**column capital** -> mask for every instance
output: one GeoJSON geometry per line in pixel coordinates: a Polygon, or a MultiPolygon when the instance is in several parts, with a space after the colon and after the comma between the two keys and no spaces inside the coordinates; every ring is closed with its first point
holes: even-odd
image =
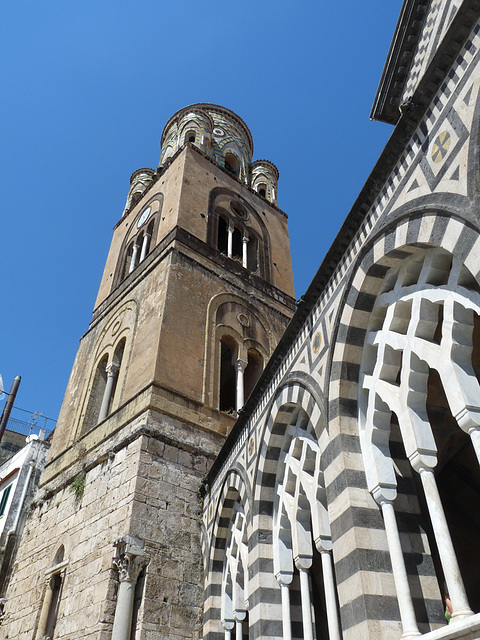
{"type": "Polygon", "coordinates": [[[279,571],[279,572],[275,574],[275,576],[279,585],[289,586],[291,583],[293,579],[293,571],[279,571]]]}
{"type": "Polygon", "coordinates": [[[147,565],[150,559],[146,554],[144,547],[144,542],[139,539],[129,535],[116,539],[113,544],[116,548],[116,552],[113,561],[114,566],[117,568],[120,582],[128,582],[135,583],[142,568],[147,565]]]}
{"type": "Polygon", "coordinates": [[[235,364],[237,371],[242,372],[244,371],[248,364],[248,362],[239,358],[235,362],[235,364]]]}
{"type": "Polygon", "coordinates": [[[120,366],[117,362],[112,361],[106,366],[105,370],[109,376],[113,376],[114,377],[118,373],[120,366]]]}
{"type": "Polygon", "coordinates": [[[225,630],[230,631],[234,628],[235,624],[235,621],[230,619],[224,619],[226,620],[222,620],[222,626],[223,626],[225,630]]]}
{"type": "Polygon", "coordinates": [[[304,571],[308,571],[311,568],[312,564],[312,557],[310,556],[305,556],[299,555],[294,558],[295,565],[300,572],[304,571]]]}

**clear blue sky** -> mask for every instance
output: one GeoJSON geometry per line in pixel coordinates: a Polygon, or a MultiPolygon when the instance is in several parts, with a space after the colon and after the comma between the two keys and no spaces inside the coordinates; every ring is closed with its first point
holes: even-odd
{"type": "Polygon", "coordinates": [[[2,300],[0,315],[0,372],[8,389],[16,373],[23,376],[16,405],[56,419],[81,335],[87,330],[113,229],[123,210],[131,173],[139,167],[158,165],[160,135],[167,119],[178,109],[194,102],[212,102],[231,108],[243,118],[251,130],[255,144],[254,157],[274,161],[280,170],[279,205],[288,214],[297,298],[304,292],[391,132],[390,126],[369,121],[369,114],[402,3],[398,0],[296,0],[227,1],[211,0],[136,0],[33,1],[18,0],[3,4],[0,31],[1,82],[0,175],[1,186],[0,281],[2,300]]]}

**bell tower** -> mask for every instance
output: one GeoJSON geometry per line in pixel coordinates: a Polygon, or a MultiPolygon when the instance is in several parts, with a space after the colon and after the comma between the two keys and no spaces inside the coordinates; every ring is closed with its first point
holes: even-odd
{"type": "Polygon", "coordinates": [[[18,568],[7,597],[5,622],[10,638],[35,628],[36,637],[79,638],[129,640],[132,628],[154,640],[169,637],[200,637],[202,601],[198,487],[278,342],[295,307],[286,215],[277,206],[278,169],[268,160],[252,161],[253,139],[243,119],[224,107],[201,103],[182,108],[169,119],[162,134],[158,169],[143,168],[133,172],[124,212],[116,224],[89,329],[81,339],[30,525],[19,551],[18,568]]]}

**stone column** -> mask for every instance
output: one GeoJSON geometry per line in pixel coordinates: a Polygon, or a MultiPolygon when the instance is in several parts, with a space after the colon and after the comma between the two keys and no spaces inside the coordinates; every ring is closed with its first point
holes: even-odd
{"type": "Polygon", "coordinates": [[[112,562],[118,570],[119,576],[119,587],[112,634],[112,640],[130,640],[133,609],[135,588],[138,576],[142,568],[148,563],[149,559],[145,553],[144,546],[144,542],[130,535],[127,535],[118,539],[113,543],[116,548],[116,554],[112,562]]]}
{"type": "Polygon", "coordinates": [[[227,252],[227,256],[232,259],[233,251],[233,233],[234,229],[233,225],[229,222],[228,229],[228,235],[227,252]]]}
{"type": "Polygon", "coordinates": [[[393,503],[390,500],[380,499],[380,504],[384,521],[394,580],[396,590],[403,630],[402,638],[409,638],[421,635],[418,629],[407,574],[393,503]]]}
{"type": "Polygon", "coordinates": [[[290,601],[289,586],[292,582],[293,576],[293,572],[281,572],[276,575],[276,578],[280,586],[281,591],[282,609],[282,618],[283,640],[292,640],[291,625],[291,612],[290,601]]]}
{"type": "Polygon", "coordinates": [[[244,371],[248,363],[240,359],[237,359],[236,363],[236,410],[237,412],[243,407],[244,403],[244,371]]]}
{"type": "Polygon", "coordinates": [[[433,470],[422,466],[419,471],[422,482],[426,500],[435,537],[446,582],[453,608],[452,623],[458,618],[474,615],[470,608],[454,549],[437,486],[433,470]]]}
{"type": "Polygon", "coordinates": [[[151,235],[146,233],[145,233],[142,244],[141,253],[139,262],[142,262],[145,258],[147,253],[147,249],[151,235]]]}
{"type": "Polygon", "coordinates": [[[231,640],[231,633],[236,623],[232,620],[226,620],[222,623],[224,628],[225,634],[225,640],[231,640]]]}
{"type": "Polygon", "coordinates": [[[333,563],[331,553],[323,548],[320,552],[321,556],[325,597],[329,635],[329,640],[341,640],[341,634],[338,615],[335,587],[335,581],[333,571],[333,563]]]}
{"type": "Polygon", "coordinates": [[[242,264],[244,268],[247,268],[248,264],[247,248],[248,242],[249,239],[247,234],[244,234],[242,240],[243,245],[242,248],[242,264]]]}
{"type": "Polygon", "coordinates": [[[133,248],[130,265],[129,268],[129,273],[131,273],[134,269],[136,265],[139,246],[136,242],[133,247],[133,248]]]}
{"type": "Polygon", "coordinates": [[[48,630],[47,628],[49,615],[52,603],[53,597],[53,578],[51,574],[50,574],[45,577],[46,583],[46,589],[45,594],[43,600],[37,632],[36,637],[35,635],[36,640],[42,640],[46,635],[48,630]]]}
{"type": "Polygon", "coordinates": [[[236,640],[242,640],[243,636],[243,622],[246,618],[246,611],[234,611],[235,627],[235,632],[236,640]]]}
{"type": "Polygon", "coordinates": [[[100,422],[107,417],[113,390],[115,380],[119,370],[119,364],[112,362],[106,366],[107,380],[103,396],[99,414],[98,418],[98,422],[100,422]]]}
{"type": "Polygon", "coordinates": [[[310,570],[312,563],[312,558],[300,556],[295,559],[295,563],[298,570],[300,579],[301,601],[303,628],[303,632],[304,640],[313,640],[313,625],[312,612],[310,582],[309,570],[310,570]]]}

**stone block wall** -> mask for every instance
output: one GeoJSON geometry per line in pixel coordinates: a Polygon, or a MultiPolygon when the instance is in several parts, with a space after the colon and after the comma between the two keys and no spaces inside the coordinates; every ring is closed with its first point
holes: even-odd
{"type": "Polygon", "coordinates": [[[203,574],[201,557],[199,516],[201,509],[198,487],[219,445],[211,435],[152,411],[140,420],[126,426],[116,438],[105,442],[82,460],[83,468],[77,465],[42,487],[28,520],[14,570],[15,577],[8,592],[1,638],[6,639],[31,640],[35,637],[47,584],[46,574],[55,565],[59,547],[64,546],[64,566],[61,571],[63,581],[55,631],[55,640],[91,639],[100,640],[110,638],[114,618],[119,576],[112,562],[115,553],[113,541],[128,534],[144,541],[149,563],[140,574],[136,587],[133,626],[138,640],[200,638],[203,606],[203,574]],[[72,481],[85,474],[84,490],[74,494],[72,481]]]}

